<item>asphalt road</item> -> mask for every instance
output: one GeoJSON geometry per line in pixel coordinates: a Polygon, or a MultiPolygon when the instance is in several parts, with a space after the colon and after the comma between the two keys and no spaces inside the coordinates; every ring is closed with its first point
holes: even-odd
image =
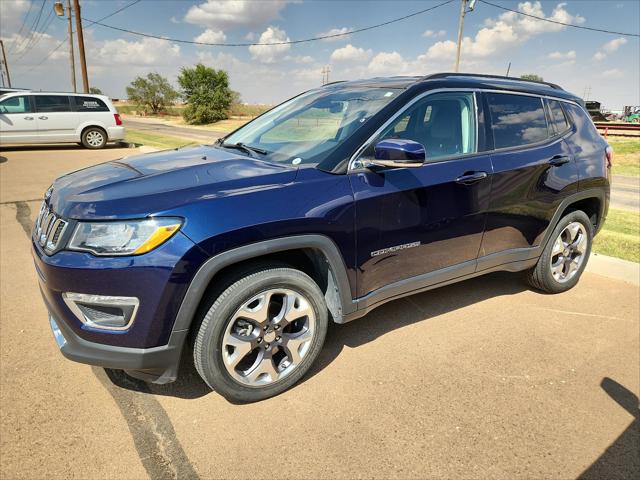
{"type": "Polygon", "coordinates": [[[146,131],[151,133],[168,135],[191,140],[207,144],[212,143],[218,138],[223,136],[229,132],[222,131],[206,130],[195,128],[176,126],[163,123],[151,120],[132,120],[127,118],[123,120],[124,126],[134,129],[146,131]]]}
{"type": "Polygon", "coordinates": [[[250,405],[233,405],[206,388],[186,361],[179,382],[164,386],[148,385],[115,373],[66,361],[59,353],[48,326],[45,308],[40,299],[30,251],[29,233],[41,196],[54,177],[66,171],[129,154],[132,150],[111,149],[93,152],[69,146],[50,149],[9,149],[0,154],[0,224],[0,479],[29,478],[134,478],[345,478],[471,478],[475,479],[590,478],[639,478],[640,460],[638,393],[640,389],[639,287],[588,272],[571,292],[553,296],[530,291],[515,274],[493,274],[386,304],[360,320],[330,329],[324,351],[313,371],[295,388],[275,398],[250,405]]]}
{"type": "Polygon", "coordinates": [[[610,204],[611,208],[619,208],[640,212],[640,177],[614,175],[613,177],[610,204]]]}

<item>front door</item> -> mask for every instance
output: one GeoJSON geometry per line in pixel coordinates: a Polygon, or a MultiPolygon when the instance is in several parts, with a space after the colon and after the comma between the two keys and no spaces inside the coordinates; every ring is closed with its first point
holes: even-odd
{"type": "Polygon", "coordinates": [[[450,92],[428,95],[414,103],[396,118],[363,152],[360,158],[373,156],[373,146],[384,138],[402,138],[417,141],[425,147],[427,159],[424,165],[417,168],[402,168],[353,171],[350,176],[356,207],[356,228],[358,280],[358,297],[388,292],[391,297],[395,288],[412,287],[406,283],[414,284],[434,279],[434,283],[446,276],[458,276],[474,272],[476,260],[482,237],[490,192],[491,164],[489,155],[477,154],[478,132],[474,92],[450,92]]]}
{"type": "Polygon", "coordinates": [[[32,107],[29,96],[25,95],[8,97],[0,102],[0,143],[30,143],[37,140],[38,132],[38,126],[37,119],[32,107]]]}

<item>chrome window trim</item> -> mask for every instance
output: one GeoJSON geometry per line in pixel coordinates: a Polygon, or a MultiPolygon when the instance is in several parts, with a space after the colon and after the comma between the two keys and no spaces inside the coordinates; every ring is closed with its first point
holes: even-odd
{"type": "MultiPolygon", "coordinates": [[[[473,93],[474,104],[475,124],[475,152],[464,154],[447,156],[450,158],[458,158],[464,156],[476,155],[478,144],[478,116],[477,93],[483,90],[476,88],[455,88],[442,88],[429,90],[418,95],[413,98],[397,111],[362,144],[350,157],[347,172],[362,171],[365,167],[360,165],[356,165],[358,158],[362,153],[373,141],[379,135],[394,121],[408,109],[417,102],[430,95],[440,93],[448,93],[469,92],[473,93]]],[[[433,162],[425,162],[425,165],[438,162],[446,159],[444,157],[433,162]]]]}
{"type": "Polygon", "coordinates": [[[136,317],[140,302],[137,297],[108,296],[76,293],[72,292],[65,292],[61,294],[64,302],[71,311],[82,323],[90,328],[107,331],[121,331],[128,330],[132,325],[136,317]],[[133,307],[130,319],[127,324],[121,327],[109,327],[100,325],[93,322],[87,318],[77,305],[76,302],[90,305],[115,306],[129,306],[133,307]]]}

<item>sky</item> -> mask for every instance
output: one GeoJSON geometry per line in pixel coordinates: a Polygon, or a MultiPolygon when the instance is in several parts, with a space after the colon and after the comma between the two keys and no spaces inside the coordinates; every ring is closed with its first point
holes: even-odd
{"type": "MultiPolygon", "coordinates": [[[[126,98],[126,86],[137,76],[157,71],[177,86],[176,78],[182,68],[200,63],[229,72],[231,86],[245,102],[274,104],[322,84],[322,67],[330,66],[330,81],[401,75],[419,75],[452,70],[454,66],[460,2],[456,0],[433,10],[387,26],[332,39],[292,45],[227,47],[193,45],[139,36],[91,24],[87,20],[97,20],[131,3],[132,0],[81,0],[89,83],[113,98],[126,98]]],[[[640,38],[571,28],[528,18],[478,2],[474,11],[466,14],[460,71],[504,75],[511,61],[510,76],[534,73],[584,98],[601,101],[606,108],[618,110],[625,105],[640,105],[640,38]]],[[[143,0],[103,21],[108,25],[169,38],[214,43],[268,42],[303,39],[326,34],[346,32],[391,20],[439,4],[444,0],[412,1],[363,1],[263,0],[241,1],[194,0],[143,0]]],[[[67,21],[52,14],[54,0],[39,0],[0,0],[0,36],[4,41],[13,86],[60,91],[71,91],[67,21]]],[[[504,7],[567,23],[628,33],[640,34],[640,0],[527,1],[489,0],[504,7]]],[[[82,86],[76,45],[77,83],[82,86]]]]}

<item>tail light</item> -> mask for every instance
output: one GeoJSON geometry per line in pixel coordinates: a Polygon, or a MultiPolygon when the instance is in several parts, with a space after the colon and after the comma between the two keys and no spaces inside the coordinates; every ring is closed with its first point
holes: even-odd
{"type": "Polygon", "coordinates": [[[122,125],[122,121],[120,116],[117,112],[116,114],[115,112],[114,117],[116,125],[116,126],[120,126],[122,125]]]}
{"type": "Polygon", "coordinates": [[[614,151],[612,147],[611,146],[607,146],[605,150],[605,154],[607,161],[607,167],[610,168],[612,167],[614,156],[614,151]]]}

